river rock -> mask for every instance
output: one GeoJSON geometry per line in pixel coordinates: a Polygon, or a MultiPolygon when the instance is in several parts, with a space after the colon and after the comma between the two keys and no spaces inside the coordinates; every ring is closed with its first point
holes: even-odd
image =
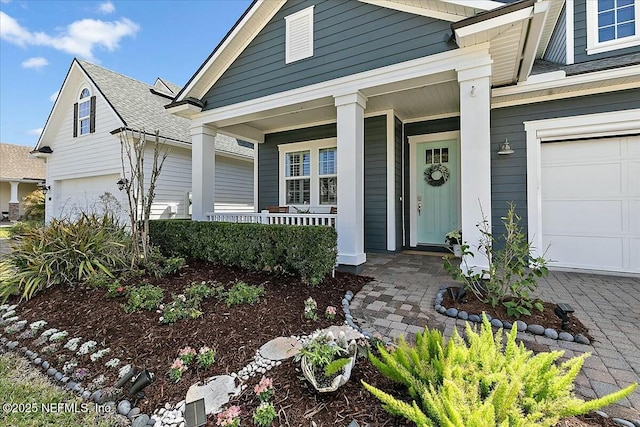
{"type": "Polygon", "coordinates": [[[546,328],[544,332],[545,337],[556,340],[558,339],[558,333],[555,329],[551,328],[546,328]]]}
{"type": "Polygon", "coordinates": [[[559,339],[564,341],[573,342],[574,340],[574,339],[573,335],[567,332],[563,331],[559,333],[559,339]]]}
{"type": "Polygon", "coordinates": [[[535,324],[529,324],[527,327],[527,331],[532,333],[536,335],[543,335],[545,330],[545,329],[543,326],[535,324]]]}

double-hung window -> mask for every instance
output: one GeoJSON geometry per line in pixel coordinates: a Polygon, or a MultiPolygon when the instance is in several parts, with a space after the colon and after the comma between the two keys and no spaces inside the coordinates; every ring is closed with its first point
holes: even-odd
{"type": "Polygon", "coordinates": [[[587,54],[593,54],[640,45],[640,1],[635,0],[587,0],[587,54]]]}
{"type": "Polygon", "coordinates": [[[95,132],[95,120],[96,96],[92,96],[90,90],[86,87],[81,90],[76,103],[74,105],[74,112],[73,135],[75,137],[84,135],[95,132]]]}
{"type": "Polygon", "coordinates": [[[337,206],[337,159],[336,138],[330,138],[321,140],[279,145],[280,161],[280,191],[279,204],[283,205],[304,206],[337,206]]]}

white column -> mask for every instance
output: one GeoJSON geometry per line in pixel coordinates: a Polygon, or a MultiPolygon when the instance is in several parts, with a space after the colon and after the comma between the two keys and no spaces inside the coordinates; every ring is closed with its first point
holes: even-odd
{"type": "Polygon", "coordinates": [[[357,266],[362,264],[367,260],[364,251],[364,109],[366,105],[366,97],[358,92],[351,94],[335,96],[335,104],[337,111],[337,174],[338,178],[337,199],[338,217],[337,221],[338,243],[338,263],[350,266],[357,266]]]}
{"type": "Polygon", "coordinates": [[[192,220],[201,221],[206,219],[206,212],[210,212],[214,211],[215,192],[215,143],[216,129],[205,126],[191,127],[192,159],[192,220]]]}
{"type": "Polygon", "coordinates": [[[491,230],[491,163],[490,140],[490,116],[491,64],[462,70],[457,70],[460,94],[461,183],[462,229],[463,240],[468,244],[475,257],[469,257],[465,260],[473,271],[488,267],[488,260],[482,255],[478,245],[481,234],[476,225],[484,218],[488,221],[489,230],[491,230]]]}
{"type": "Polygon", "coordinates": [[[18,197],[18,190],[19,182],[10,181],[10,198],[9,203],[19,203],[20,201],[18,197]]]}

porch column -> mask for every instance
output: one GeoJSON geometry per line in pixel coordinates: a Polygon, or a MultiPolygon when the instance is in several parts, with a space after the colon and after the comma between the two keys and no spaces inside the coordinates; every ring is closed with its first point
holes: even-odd
{"type": "Polygon", "coordinates": [[[206,212],[210,212],[214,211],[215,192],[215,143],[216,129],[206,126],[199,126],[191,128],[192,158],[192,220],[199,221],[206,220],[206,212]]]}
{"type": "Polygon", "coordinates": [[[9,210],[9,221],[17,221],[20,215],[19,212],[19,205],[20,201],[18,197],[18,192],[19,182],[10,181],[10,198],[8,206],[9,210]]]}
{"type": "Polygon", "coordinates": [[[338,263],[343,269],[358,272],[359,268],[366,260],[366,255],[364,251],[364,109],[366,105],[366,97],[357,92],[345,95],[335,96],[335,105],[337,109],[337,174],[338,178],[337,201],[338,263]]]}
{"type": "Polygon", "coordinates": [[[491,164],[490,141],[490,115],[491,65],[484,65],[476,67],[457,70],[460,93],[461,187],[462,225],[461,223],[463,239],[469,246],[475,257],[467,257],[466,261],[471,270],[476,270],[488,267],[488,260],[483,256],[477,244],[482,235],[476,225],[485,217],[491,231],[491,216],[492,212],[491,197],[491,164]]]}

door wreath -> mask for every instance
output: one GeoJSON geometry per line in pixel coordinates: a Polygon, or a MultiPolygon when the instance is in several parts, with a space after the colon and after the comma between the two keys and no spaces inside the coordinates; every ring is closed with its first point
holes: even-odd
{"type": "Polygon", "coordinates": [[[433,164],[425,169],[424,174],[424,178],[427,183],[431,186],[438,187],[443,185],[449,179],[450,173],[448,169],[445,165],[441,164],[433,164]]]}

